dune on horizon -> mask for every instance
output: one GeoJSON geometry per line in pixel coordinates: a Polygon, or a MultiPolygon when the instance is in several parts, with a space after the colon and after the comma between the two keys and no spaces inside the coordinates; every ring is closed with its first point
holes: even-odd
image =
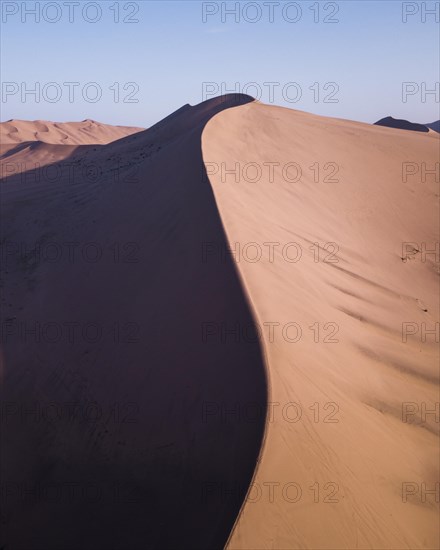
{"type": "Polygon", "coordinates": [[[80,122],[68,122],[32,121],[16,120],[12,119],[0,124],[0,140],[2,145],[36,141],[40,141],[44,143],[69,145],[90,144],[106,144],[121,138],[143,130],[142,128],[123,126],[114,126],[87,119],[80,122]]]}
{"type": "Polygon", "coordinates": [[[398,129],[408,130],[427,133],[431,129],[425,124],[414,123],[407,120],[401,119],[396,119],[390,116],[383,118],[378,121],[374,123],[376,125],[398,129]]]}
{"type": "Polygon", "coordinates": [[[3,268],[1,397],[4,404],[1,457],[2,475],[7,481],[1,545],[34,550],[179,548],[282,549],[431,549],[439,542],[438,489],[439,474],[438,367],[439,292],[438,179],[431,169],[439,163],[439,136],[433,132],[412,132],[321,116],[260,103],[249,96],[232,93],[194,106],[185,105],[148,130],[83,123],[2,123],[6,147],[0,160],[3,268]],[[66,488],[72,486],[99,490],[98,500],[65,493],[58,499],[43,498],[35,486],[66,488]],[[93,421],[66,414],[69,402],[81,412],[99,409],[101,415],[93,421]]]}

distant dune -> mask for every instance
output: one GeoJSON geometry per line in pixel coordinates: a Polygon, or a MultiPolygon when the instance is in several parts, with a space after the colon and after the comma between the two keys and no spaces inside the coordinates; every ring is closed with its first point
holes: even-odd
{"type": "Polygon", "coordinates": [[[431,410],[438,401],[439,353],[435,335],[428,333],[439,322],[438,257],[428,252],[438,244],[438,181],[422,171],[438,162],[439,136],[329,118],[259,103],[248,96],[233,94],[194,106],[186,105],[146,131],[69,123],[69,139],[61,142],[51,122],[30,141],[34,123],[3,123],[19,127],[24,136],[1,159],[2,279],[2,403],[7,403],[2,432],[1,465],[8,487],[0,546],[30,550],[155,549],[385,549],[431,549],[438,545],[439,505],[431,493],[422,501],[422,486],[431,490],[439,479],[439,426],[435,414],[421,415],[424,406],[431,410]],[[28,490],[37,485],[64,489],[58,500],[28,490]],[[65,491],[74,484],[79,492],[90,485],[100,497],[82,498],[65,491]],[[84,141],[89,134],[109,142],[98,147],[84,141]],[[64,411],[70,402],[81,412],[74,419],[64,411]],[[51,143],[42,143],[40,133],[52,134],[51,143]],[[83,418],[89,408],[96,416],[83,418]]]}
{"type": "Polygon", "coordinates": [[[437,121],[430,123],[424,125],[435,131],[439,133],[440,133],[440,120],[437,120],[437,121]]]}
{"type": "Polygon", "coordinates": [[[374,123],[376,125],[384,126],[392,128],[408,130],[416,131],[421,132],[429,132],[429,128],[426,125],[415,123],[410,122],[406,120],[400,119],[395,119],[392,117],[386,117],[374,123]]]}
{"type": "Polygon", "coordinates": [[[81,122],[72,122],[60,123],[44,121],[34,121],[10,120],[6,122],[0,123],[0,140],[1,144],[14,144],[26,142],[37,141],[50,144],[64,144],[68,145],[91,144],[106,144],[121,138],[143,130],[142,128],[106,125],[93,120],[88,119],[81,122]]]}

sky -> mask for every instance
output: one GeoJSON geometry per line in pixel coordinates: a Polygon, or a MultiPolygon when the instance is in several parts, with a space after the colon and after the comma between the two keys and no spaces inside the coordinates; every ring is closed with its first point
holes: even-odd
{"type": "Polygon", "coordinates": [[[423,123],[440,119],[439,32],[440,2],[360,1],[317,2],[299,1],[221,2],[185,1],[65,1],[13,2],[1,0],[1,121],[12,119],[74,121],[90,118],[109,124],[149,127],[186,103],[195,104],[226,92],[248,93],[261,101],[323,115],[372,123],[387,115],[423,123]]]}

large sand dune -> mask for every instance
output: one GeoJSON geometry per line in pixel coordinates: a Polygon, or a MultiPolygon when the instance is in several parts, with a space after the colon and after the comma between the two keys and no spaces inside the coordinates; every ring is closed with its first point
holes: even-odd
{"type": "Polygon", "coordinates": [[[438,256],[425,254],[438,243],[438,177],[424,173],[439,161],[439,136],[333,119],[252,102],[248,96],[233,95],[183,107],[152,128],[103,145],[92,146],[76,128],[67,142],[20,139],[4,150],[2,193],[2,480],[7,479],[2,501],[2,545],[19,550],[187,548],[276,549],[435,548],[439,546],[438,500],[429,491],[439,480],[439,416],[423,413],[439,402],[438,339],[427,332],[439,323],[438,256]],[[259,339],[251,328],[257,323],[259,339]]]}
{"type": "Polygon", "coordinates": [[[439,326],[438,173],[422,176],[422,163],[432,170],[439,161],[439,138],[434,134],[422,134],[315,116],[290,110],[254,103],[219,114],[209,123],[203,135],[203,155],[231,248],[235,248],[239,269],[259,324],[267,358],[270,410],[263,449],[253,485],[228,545],[233,549],[439,548],[439,404],[439,326]],[[423,415],[423,410],[437,407],[437,414],[423,415]],[[279,323],[270,339],[269,323],[279,323]],[[436,254],[425,255],[423,251],[437,247],[436,254]],[[437,328],[437,336],[424,332],[437,328]],[[437,488],[437,496],[424,492],[437,488]],[[238,176],[226,171],[238,168],[238,176]]]}

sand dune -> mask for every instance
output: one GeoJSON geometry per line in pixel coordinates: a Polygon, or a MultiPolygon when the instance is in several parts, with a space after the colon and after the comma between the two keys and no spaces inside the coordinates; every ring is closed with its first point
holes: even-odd
{"type": "Polygon", "coordinates": [[[316,116],[253,102],[252,98],[235,94],[182,108],[148,130],[123,136],[109,127],[91,132],[118,140],[98,146],[85,142],[87,132],[69,122],[70,144],[59,141],[58,130],[46,123],[54,142],[29,141],[34,123],[23,123],[22,139],[15,141],[2,157],[2,385],[2,479],[7,479],[1,546],[34,550],[179,548],[284,549],[416,549],[438,547],[438,502],[429,492],[439,480],[439,416],[424,413],[438,403],[438,338],[428,332],[438,324],[438,256],[426,252],[438,243],[438,177],[428,172],[438,163],[439,136],[316,116]]]}
{"type": "Polygon", "coordinates": [[[38,141],[51,144],[65,144],[69,145],[88,144],[106,144],[121,138],[143,130],[142,128],[119,126],[114,126],[103,124],[93,120],[87,119],[81,122],[73,122],[59,123],[40,120],[36,121],[10,120],[6,122],[0,123],[0,140],[1,144],[14,144],[28,142],[38,141]]]}
{"type": "Polygon", "coordinates": [[[436,548],[439,542],[438,495],[422,495],[422,488],[434,490],[439,480],[438,402],[439,362],[438,335],[426,335],[426,343],[421,340],[422,327],[434,329],[439,320],[438,175],[421,176],[422,162],[432,169],[439,160],[439,138],[434,134],[421,134],[323,117],[256,103],[221,113],[210,121],[203,135],[203,155],[231,248],[240,249],[238,266],[262,332],[270,384],[269,395],[272,410],[266,426],[265,441],[253,485],[228,544],[229,549],[436,548]],[[437,402],[437,415],[423,416],[421,408],[434,409],[437,402]],[[416,334],[402,339],[402,323],[416,334]],[[402,484],[414,494],[403,503],[402,484]],[[402,421],[402,403],[407,410],[416,412],[402,421]],[[437,255],[424,256],[423,251],[437,246],[437,255]],[[267,323],[276,323],[272,340],[267,323]],[[274,243],[272,262],[266,243],[274,243]],[[225,171],[239,168],[239,177],[225,171]],[[274,164],[272,183],[269,170],[270,162],[274,164]],[[283,172],[283,168],[294,162],[298,164],[283,172]],[[283,250],[287,242],[298,245],[283,250]]]}
{"type": "Polygon", "coordinates": [[[430,123],[425,124],[426,126],[435,131],[438,133],[440,133],[440,120],[437,120],[437,121],[430,123]]]}
{"type": "Polygon", "coordinates": [[[429,128],[427,125],[415,123],[406,120],[400,119],[395,119],[389,116],[379,120],[379,121],[375,122],[375,125],[378,125],[397,129],[401,129],[422,132],[426,133],[429,132],[429,128]]]}

